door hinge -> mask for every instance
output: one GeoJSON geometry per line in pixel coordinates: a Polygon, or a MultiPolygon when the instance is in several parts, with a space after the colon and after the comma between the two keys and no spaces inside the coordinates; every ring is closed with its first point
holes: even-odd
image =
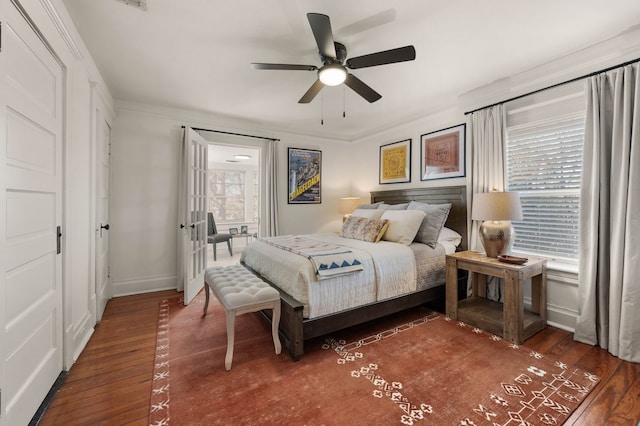
{"type": "Polygon", "coordinates": [[[109,265],[107,268],[107,278],[111,278],[111,268],[109,265]]]}

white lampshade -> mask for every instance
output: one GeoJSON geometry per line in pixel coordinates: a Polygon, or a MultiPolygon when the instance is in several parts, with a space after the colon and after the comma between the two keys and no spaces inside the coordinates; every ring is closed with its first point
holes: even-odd
{"type": "Polygon", "coordinates": [[[479,230],[482,244],[488,257],[496,257],[503,254],[509,254],[515,237],[515,233],[510,221],[523,219],[519,195],[517,192],[496,192],[480,193],[474,194],[472,212],[472,220],[479,220],[484,221],[481,225],[479,230]]]}
{"type": "Polygon", "coordinates": [[[478,193],[473,195],[472,220],[489,220],[493,221],[514,220],[522,220],[522,213],[519,195],[517,192],[496,192],[478,193]]]}
{"type": "Polygon", "coordinates": [[[357,207],[360,203],[361,200],[360,197],[345,197],[339,199],[339,209],[340,213],[344,215],[352,213],[357,207]]]}

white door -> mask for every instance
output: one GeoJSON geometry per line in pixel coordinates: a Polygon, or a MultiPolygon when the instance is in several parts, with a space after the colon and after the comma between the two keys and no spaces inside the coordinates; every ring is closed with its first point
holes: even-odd
{"type": "Polygon", "coordinates": [[[2,275],[0,279],[0,376],[1,399],[0,425],[27,425],[61,371],[63,366],[62,281],[62,257],[57,228],[62,224],[62,142],[63,104],[62,100],[63,72],[58,62],[11,2],[3,1],[0,9],[2,20],[0,63],[0,265],[2,275]]]}
{"type": "Polygon", "coordinates": [[[96,176],[96,278],[96,320],[100,321],[104,312],[107,302],[111,297],[109,234],[109,211],[110,167],[110,125],[97,113],[98,123],[97,122],[96,160],[97,165],[96,176]]]}
{"type": "Polygon", "coordinates": [[[188,304],[204,286],[204,272],[206,268],[207,250],[207,187],[208,143],[198,133],[187,127],[184,150],[186,154],[186,163],[183,167],[183,173],[189,174],[185,178],[187,192],[185,199],[185,206],[186,210],[182,212],[182,216],[185,220],[185,227],[183,233],[183,249],[182,258],[186,261],[183,269],[184,295],[184,305],[188,304]]]}

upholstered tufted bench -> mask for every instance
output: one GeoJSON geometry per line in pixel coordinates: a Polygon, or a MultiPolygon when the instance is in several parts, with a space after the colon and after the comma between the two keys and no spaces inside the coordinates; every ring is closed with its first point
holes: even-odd
{"type": "Polygon", "coordinates": [[[278,334],[280,315],[280,296],[278,291],[264,282],[259,278],[240,264],[223,267],[216,267],[208,268],[205,272],[205,293],[206,299],[203,311],[203,315],[207,314],[210,288],[226,311],[227,341],[227,348],[225,360],[226,371],[231,369],[234,345],[234,333],[235,317],[244,313],[255,312],[265,309],[272,309],[272,332],[276,355],[281,353],[281,345],[278,334]]]}

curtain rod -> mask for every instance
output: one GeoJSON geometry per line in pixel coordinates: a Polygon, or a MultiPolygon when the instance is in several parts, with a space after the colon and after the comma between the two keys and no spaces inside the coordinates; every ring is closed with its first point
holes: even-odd
{"type": "Polygon", "coordinates": [[[640,57],[636,59],[632,60],[597,71],[584,75],[562,82],[558,83],[539,89],[520,95],[498,102],[463,113],[466,115],[471,114],[483,109],[492,107],[501,104],[516,100],[528,96],[550,89],[574,82],[594,76],[603,73],[635,63],[640,61],[640,57]]]}
{"type": "MultiPolygon", "coordinates": [[[[192,129],[196,131],[203,131],[224,134],[245,137],[260,139],[272,141],[279,141],[280,139],[275,138],[271,138],[246,134],[230,132],[210,129],[199,128],[188,126],[192,129]]],[[[187,126],[182,126],[180,127],[184,128],[187,126]]]]}

